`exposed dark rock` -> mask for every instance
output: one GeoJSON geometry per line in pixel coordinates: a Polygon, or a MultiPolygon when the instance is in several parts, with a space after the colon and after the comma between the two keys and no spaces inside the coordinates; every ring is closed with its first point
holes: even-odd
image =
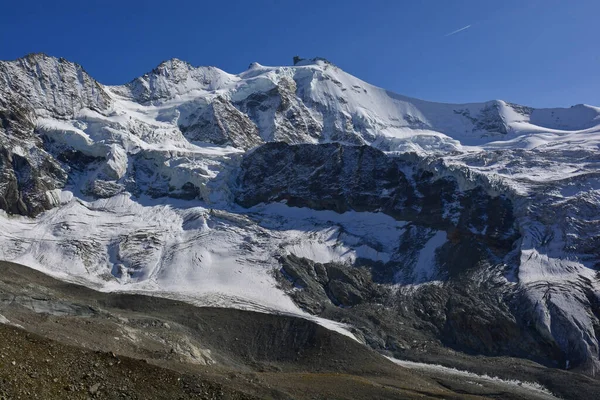
{"type": "Polygon", "coordinates": [[[322,127],[315,120],[306,106],[296,95],[296,81],[284,77],[274,88],[265,92],[254,92],[244,99],[233,103],[239,110],[250,117],[257,125],[260,135],[264,141],[281,141],[292,143],[311,141],[321,136],[322,127]]]}
{"type": "MultiPolygon", "coordinates": [[[[508,125],[500,112],[501,106],[498,102],[490,102],[476,115],[472,115],[468,109],[460,109],[454,110],[455,114],[461,115],[470,121],[473,125],[472,131],[475,133],[495,134],[493,133],[508,134],[508,125]]],[[[528,108],[511,104],[508,105],[516,111],[523,113],[532,112],[528,108]]]]}
{"type": "Polygon", "coordinates": [[[101,86],[86,73],[81,66],[62,59],[58,59],[41,54],[31,54],[12,63],[0,63],[0,76],[4,77],[3,84],[0,84],[0,207],[10,213],[33,216],[56,205],[47,193],[50,190],[62,187],[67,179],[67,173],[52,155],[45,151],[42,139],[35,132],[35,109],[43,109],[58,117],[69,117],[83,107],[99,111],[105,110],[111,101],[101,86]]]}
{"type": "Polygon", "coordinates": [[[88,75],[81,66],[61,58],[57,59],[40,53],[30,54],[11,63],[0,63],[0,74],[4,79],[5,84],[0,85],[0,98],[7,99],[15,94],[19,97],[12,100],[22,105],[26,104],[34,109],[44,109],[54,115],[61,117],[71,116],[82,108],[87,108],[99,111],[106,110],[110,104],[110,98],[99,83],[88,75]]]}
{"type": "Polygon", "coordinates": [[[217,98],[203,108],[198,109],[196,113],[189,117],[185,125],[180,126],[182,133],[190,140],[211,143],[218,145],[228,145],[240,148],[247,149],[254,147],[262,143],[256,125],[244,114],[239,111],[228,101],[222,98],[217,98]]]}
{"type": "Polygon", "coordinates": [[[433,354],[447,354],[447,347],[469,354],[493,356],[506,355],[531,359],[555,367],[564,362],[564,355],[556,344],[546,339],[531,327],[522,323],[519,312],[519,294],[509,290],[499,283],[495,286],[476,280],[481,271],[465,271],[459,276],[439,284],[429,284],[411,288],[394,287],[373,282],[367,266],[346,265],[330,263],[321,264],[289,255],[280,260],[281,268],[277,276],[282,286],[299,306],[311,313],[351,324],[357,328],[359,333],[370,346],[381,351],[389,352],[399,358],[414,358],[425,349],[433,354]]]}
{"type": "Polygon", "coordinates": [[[169,192],[169,196],[175,198],[186,200],[191,200],[199,198],[201,193],[199,188],[190,182],[185,182],[180,189],[175,189],[169,192]]]}
{"type": "MultiPolygon", "coordinates": [[[[416,397],[460,399],[473,394],[479,398],[499,398],[517,400],[528,398],[519,385],[500,385],[471,376],[468,383],[451,374],[400,368],[359,343],[307,320],[285,316],[222,308],[198,307],[167,299],[138,295],[98,292],[79,286],[59,281],[19,265],[0,262],[0,312],[9,322],[0,326],[0,396],[30,398],[34,394],[50,399],[84,398],[93,391],[95,398],[111,399],[116,398],[248,399],[263,398],[310,399],[318,398],[345,399],[411,399],[416,397]],[[10,326],[17,321],[23,328],[10,326]]],[[[503,378],[539,382],[564,399],[587,399],[598,391],[599,382],[583,375],[547,368],[522,360],[498,357],[491,360],[449,353],[425,352],[415,348],[414,359],[434,356],[434,362],[503,378]]],[[[373,309],[365,319],[372,329],[381,329],[391,321],[378,307],[373,309]]],[[[399,344],[389,338],[380,342],[391,347],[399,344]]],[[[412,331],[411,326],[401,324],[399,329],[412,331]]],[[[395,315],[396,323],[406,321],[395,315]]],[[[341,313],[348,309],[334,307],[341,313]]]]}
{"type": "Polygon", "coordinates": [[[109,198],[125,191],[125,187],[121,184],[111,181],[107,181],[96,179],[97,180],[90,181],[87,186],[83,191],[84,193],[92,196],[98,198],[109,198]]]}
{"type": "Polygon", "coordinates": [[[543,334],[527,326],[518,310],[517,292],[502,279],[505,268],[502,260],[510,254],[518,235],[510,201],[504,196],[490,196],[482,186],[460,191],[456,180],[421,169],[411,158],[391,157],[368,146],[346,146],[338,144],[292,146],[281,143],[269,143],[245,156],[242,162],[236,201],[247,207],[262,203],[285,201],[291,206],[333,210],[337,212],[360,211],[383,212],[410,224],[400,242],[396,255],[387,263],[358,260],[355,265],[319,264],[289,256],[281,258],[281,282],[289,281],[295,289],[289,288],[290,296],[307,311],[342,321],[350,321],[361,330],[369,343],[377,348],[398,351],[411,346],[405,327],[411,326],[418,344],[433,340],[443,345],[473,354],[497,355],[504,354],[535,359],[550,365],[558,365],[564,362],[564,354],[557,343],[547,340],[543,334]],[[436,252],[436,272],[432,277],[444,283],[427,284],[406,290],[389,285],[401,282],[410,283],[415,281],[411,267],[417,254],[434,231],[446,231],[447,240],[436,252]],[[376,312],[385,316],[377,319],[388,322],[373,325],[372,318],[376,312]],[[380,311],[378,304],[386,305],[380,311]]]}
{"type": "Polygon", "coordinates": [[[383,212],[401,221],[407,221],[438,230],[446,230],[454,241],[473,240],[482,241],[492,248],[508,251],[517,237],[510,201],[502,196],[491,197],[482,187],[460,192],[457,182],[449,178],[441,178],[428,171],[418,169],[414,162],[387,156],[382,152],[369,146],[349,146],[340,144],[306,145],[288,145],[284,143],[267,143],[244,157],[238,180],[239,184],[236,200],[240,205],[248,207],[261,203],[285,201],[289,206],[310,208],[318,210],[331,210],[341,213],[351,210],[360,211],[383,212]]]}
{"type": "Polygon", "coordinates": [[[50,209],[55,205],[47,194],[47,191],[60,187],[65,183],[67,178],[66,174],[52,156],[44,151],[40,139],[35,136],[30,111],[26,108],[11,102],[6,102],[0,99],[0,208],[9,213],[34,216],[45,210],[50,209]]]}

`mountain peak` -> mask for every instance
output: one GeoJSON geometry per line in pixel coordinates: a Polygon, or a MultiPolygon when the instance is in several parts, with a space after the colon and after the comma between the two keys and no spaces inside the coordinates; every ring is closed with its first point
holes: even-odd
{"type": "Polygon", "coordinates": [[[18,58],[17,60],[28,60],[37,61],[49,58],[57,60],[59,59],[55,57],[42,52],[32,52],[34,53],[29,53],[24,56],[18,58]]]}
{"type": "Polygon", "coordinates": [[[191,64],[185,61],[181,60],[177,58],[173,58],[168,60],[162,61],[157,67],[152,70],[152,73],[159,74],[164,76],[168,76],[174,73],[179,72],[186,72],[195,68],[191,64]]]}
{"type": "Polygon", "coordinates": [[[263,64],[262,66],[261,64],[257,62],[253,62],[249,65],[248,69],[254,69],[263,68],[263,64]]]}
{"type": "Polygon", "coordinates": [[[45,64],[50,66],[60,64],[69,65],[79,69],[83,70],[83,67],[79,64],[62,57],[57,57],[41,52],[35,52],[33,53],[29,53],[21,57],[20,57],[13,61],[23,66],[28,65],[35,64],[43,68],[45,64]]]}
{"type": "Polygon", "coordinates": [[[4,85],[0,85],[0,96],[19,98],[41,114],[65,117],[72,116],[82,108],[88,108],[96,110],[104,110],[108,107],[110,100],[101,86],[78,64],[62,58],[53,57],[43,53],[30,53],[16,60],[0,63],[0,72],[4,77],[4,85]]]}
{"type": "Polygon", "coordinates": [[[198,90],[200,91],[213,90],[223,82],[231,81],[233,76],[213,66],[204,66],[194,67],[189,63],[176,58],[173,58],[162,62],[155,68],[151,71],[123,86],[114,88],[119,93],[133,97],[137,101],[144,102],[169,99],[175,96],[198,90]]]}

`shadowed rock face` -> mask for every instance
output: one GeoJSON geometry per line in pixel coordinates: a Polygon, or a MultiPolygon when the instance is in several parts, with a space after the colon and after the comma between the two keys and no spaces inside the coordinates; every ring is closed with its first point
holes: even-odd
{"type": "Polygon", "coordinates": [[[43,149],[42,140],[35,134],[30,110],[26,107],[13,102],[7,102],[0,98],[0,131],[5,133],[0,135],[0,209],[15,214],[34,216],[55,206],[51,199],[46,192],[63,186],[67,179],[67,175],[56,160],[43,149]],[[29,143],[36,144],[28,147],[29,143]]]}
{"type": "Polygon", "coordinates": [[[62,59],[58,59],[41,54],[32,54],[11,63],[0,62],[0,135],[0,208],[10,213],[33,216],[53,207],[57,204],[47,192],[53,189],[63,187],[67,179],[67,174],[56,158],[45,150],[42,137],[35,132],[37,116],[48,117],[69,118],[83,108],[102,112],[109,107],[110,99],[102,87],[85,72],[81,66],[62,59]]]}
{"type": "Polygon", "coordinates": [[[461,192],[453,179],[436,177],[433,173],[418,168],[417,163],[390,156],[369,146],[350,146],[338,144],[308,145],[288,145],[284,143],[268,143],[245,156],[242,162],[238,179],[237,202],[246,208],[262,203],[285,201],[289,206],[334,211],[341,213],[352,210],[385,213],[400,221],[407,221],[416,225],[447,232],[451,242],[472,241],[481,242],[500,252],[508,252],[517,236],[511,202],[502,196],[491,197],[481,187],[461,192]]]}
{"type": "Polygon", "coordinates": [[[388,352],[400,358],[418,359],[423,351],[441,356],[450,354],[445,346],[468,354],[507,355],[532,359],[554,367],[565,360],[559,347],[545,338],[519,318],[519,308],[523,301],[515,291],[490,277],[502,271],[464,270],[442,283],[411,288],[408,290],[373,281],[372,265],[362,262],[352,265],[329,263],[322,264],[290,255],[280,259],[281,268],[278,273],[280,282],[297,304],[307,311],[320,316],[350,323],[358,329],[357,335],[361,336],[370,346],[383,352],[388,352]],[[490,281],[482,282],[480,277],[485,274],[490,281]]]}
{"type": "Polygon", "coordinates": [[[548,364],[564,361],[558,346],[520,321],[518,291],[503,279],[506,267],[502,260],[509,255],[518,236],[510,200],[501,196],[491,196],[481,187],[462,191],[452,177],[442,177],[422,169],[409,158],[392,157],[368,146],[346,146],[338,144],[292,146],[271,142],[246,155],[241,164],[236,201],[246,207],[264,203],[285,201],[291,206],[341,212],[354,211],[383,212],[409,224],[390,262],[375,262],[359,258],[353,266],[331,263],[322,264],[290,255],[281,258],[280,281],[299,306],[314,314],[351,322],[358,327],[370,345],[403,356],[430,341],[470,353],[494,355],[507,354],[540,360],[548,364]],[[435,252],[436,272],[427,280],[437,280],[444,283],[419,286],[404,290],[389,284],[416,282],[411,261],[434,231],[444,231],[447,238],[435,252]]]}
{"type": "MultiPolygon", "coordinates": [[[[316,264],[308,260],[282,258],[280,275],[296,288],[289,293],[302,308],[314,313],[327,316],[331,305],[344,310],[333,312],[337,319],[356,319],[358,315],[372,315],[377,304],[385,304],[389,322],[402,315],[408,323],[429,334],[444,344],[464,351],[485,354],[508,354],[536,359],[555,366],[576,365],[594,374],[593,358],[598,354],[594,333],[598,328],[598,298],[592,280],[582,278],[574,282],[550,284],[530,278],[521,284],[514,284],[507,279],[533,257],[542,257],[535,253],[525,260],[521,252],[530,250],[531,243],[539,241],[538,248],[556,259],[547,261],[560,264],[561,253],[583,254],[589,265],[597,261],[597,251],[592,249],[596,239],[596,224],[581,225],[582,220],[592,221],[597,208],[594,196],[590,195],[559,203],[547,195],[554,188],[548,188],[528,198],[515,196],[518,206],[505,196],[488,194],[490,183],[471,184],[468,189],[461,190],[455,176],[445,173],[443,168],[410,155],[390,156],[368,146],[346,146],[339,144],[289,146],[272,142],[244,156],[238,178],[237,202],[247,208],[261,203],[284,202],[291,206],[322,210],[382,212],[408,224],[395,253],[389,262],[357,260],[354,267],[365,267],[361,272],[341,266],[316,264]],[[428,261],[436,271],[423,278],[417,275],[414,261],[435,233],[444,232],[446,240],[434,250],[435,256],[428,261]],[[589,325],[572,320],[562,308],[566,301],[575,301],[579,320],[589,319],[589,325]],[[442,281],[440,285],[391,290],[390,284],[426,283],[430,281],[442,281]],[[540,321],[544,315],[551,315],[551,324],[540,321]],[[520,226],[516,223],[515,210],[520,214],[520,226]],[[540,306],[547,310],[540,318],[540,306]],[[341,268],[347,268],[345,273],[334,272],[341,268]]],[[[406,333],[392,322],[380,331],[373,331],[364,319],[356,325],[362,326],[369,341],[384,349],[404,348],[406,344],[389,344],[406,333]]]]}

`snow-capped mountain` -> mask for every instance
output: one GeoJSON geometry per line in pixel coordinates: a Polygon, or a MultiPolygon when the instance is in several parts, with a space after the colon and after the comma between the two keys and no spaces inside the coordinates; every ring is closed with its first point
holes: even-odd
{"type": "Polygon", "coordinates": [[[403,357],[430,347],[486,354],[524,357],[559,367],[577,367],[594,375],[599,365],[600,311],[600,191],[599,168],[600,108],[580,104],[566,109],[535,109],[502,101],[468,104],[441,104],[405,97],[365,83],[323,59],[299,60],[294,66],[266,67],[255,63],[237,76],[212,67],[195,67],[174,58],[124,86],[102,86],[74,63],[36,53],[14,61],[0,62],[0,209],[0,257],[105,290],[148,291],[205,305],[248,308],[301,315],[351,335],[377,349],[403,357]]]}

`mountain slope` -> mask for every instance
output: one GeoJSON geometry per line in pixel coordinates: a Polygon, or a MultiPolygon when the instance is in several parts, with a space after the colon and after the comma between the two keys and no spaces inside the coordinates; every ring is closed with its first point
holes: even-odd
{"type": "Polygon", "coordinates": [[[458,105],[433,103],[401,96],[365,83],[322,59],[305,60],[288,67],[266,67],[255,63],[236,76],[212,67],[194,67],[179,60],[170,60],[124,86],[105,86],[95,81],[78,65],[36,53],[15,61],[0,62],[0,203],[2,224],[0,258],[15,261],[104,290],[132,290],[179,298],[198,304],[288,313],[309,318],[395,356],[415,357],[428,345],[432,354],[450,349],[471,353],[525,357],[554,367],[573,368],[595,375],[599,364],[600,316],[598,158],[600,139],[600,108],[580,105],[565,109],[535,109],[501,101],[458,105]]]}
{"type": "Polygon", "coordinates": [[[200,307],[161,298],[119,293],[101,293],[76,285],[64,283],[20,265],[0,262],[0,372],[0,395],[12,397],[75,398],[124,398],[237,399],[241,398],[304,399],[325,398],[336,399],[411,399],[415,398],[482,399],[501,397],[505,399],[584,399],[597,391],[600,383],[585,376],[541,367],[530,362],[502,358],[476,374],[418,363],[404,363],[403,367],[354,341],[300,318],[220,308],[200,307]],[[456,380],[457,375],[468,379],[456,380]]]}

